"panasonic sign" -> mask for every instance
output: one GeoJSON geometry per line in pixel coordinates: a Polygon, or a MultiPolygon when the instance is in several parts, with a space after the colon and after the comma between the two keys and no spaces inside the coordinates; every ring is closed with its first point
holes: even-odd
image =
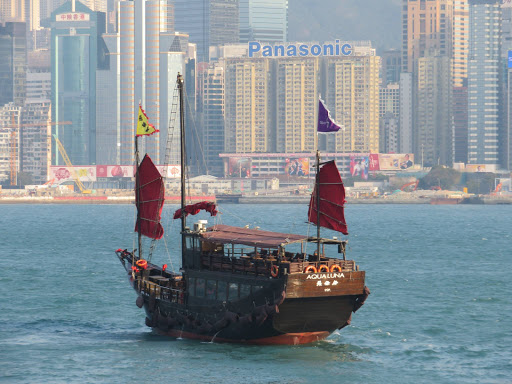
{"type": "Polygon", "coordinates": [[[352,45],[347,43],[341,43],[337,39],[334,44],[297,44],[281,45],[277,44],[273,45],[263,45],[258,42],[249,42],[248,47],[249,57],[254,57],[259,54],[263,57],[283,57],[330,56],[348,56],[352,54],[352,45]]]}

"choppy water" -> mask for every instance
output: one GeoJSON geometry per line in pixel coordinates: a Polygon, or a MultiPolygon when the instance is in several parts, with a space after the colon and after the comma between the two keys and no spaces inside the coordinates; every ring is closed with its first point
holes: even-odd
{"type": "MultiPolygon", "coordinates": [[[[353,324],[325,341],[306,346],[264,347],[209,343],[165,338],[153,334],[144,324],[144,313],[135,306],[135,297],[113,251],[118,248],[132,248],[134,213],[131,205],[0,205],[0,381],[15,382],[204,383],[333,383],[346,382],[369,383],[510,383],[512,379],[512,285],[510,276],[512,272],[512,206],[426,206],[422,205],[348,206],[347,212],[350,234],[350,255],[367,273],[367,283],[372,293],[363,308],[353,316],[353,324]]],[[[252,224],[267,229],[306,233],[305,219],[307,207],[291,205],[224,205],[222,221],[227,224],[252,224]]],[[[175,252],[175,236],[168,239],[169,251],[175,252]]]]}

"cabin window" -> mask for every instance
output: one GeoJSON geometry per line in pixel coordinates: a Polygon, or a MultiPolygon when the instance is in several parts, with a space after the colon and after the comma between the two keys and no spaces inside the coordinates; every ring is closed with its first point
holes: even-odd
{"type": "Polygon", "coordinates": [[[196,286],[195,295],[195,296],[200,297],[204,297],[205,293],[205,280],[203,279],[197,278],[195,288],[196,286]]]}
{"type": "Polygon", "coordinates": [[[190,278],[189,281],[188,285],[189,289],[190,295],[195,296],[195,285],[196,279],[194,278],[190,278]]]}
{"type": "Polygon", "coordinates": [[[230,300],[234,300],[238,299],[238,284],[236,283],[229,283],[229,287],[228,298],[230,300]]]}
{"type": "Polygon", "coordinates": [[[206,298],[214,300],[216,296],[216,281],[214,280],[207,280],[206,285],[206,298]]]}
{"type": "Polygon", "coordinates": [[[227,282],[223,281],[218,281],[217,286],[218,290],[217,291],[217,299],[220,301],[226,301],[227,297],[227,282]]]}
{"type": "Polygon", "coordinates": [[[194,249],[194,242],[195,238],[190,236],[191,237],[186,237],[186,248],[188,249],[192,249],[190,250],[194,249]]]}
{"type": "Polygon", "coordinates": [[[251,287],[250,285],[245,284],[241,284],[240,287],[240,298],[244,298],[249,296],[250,295],[251,287]]]}
{"type": "Polygon", "coordinates": [[[254,294],[259,291],[263,289],[263,286],[252,286],[252,293],[254,294]]]}

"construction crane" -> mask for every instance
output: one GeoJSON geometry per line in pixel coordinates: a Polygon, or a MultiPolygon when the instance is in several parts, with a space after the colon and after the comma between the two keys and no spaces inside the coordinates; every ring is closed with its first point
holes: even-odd
{"type": "Polygon", "coordinates": [[[55,134],[53,136],[57,144],[59,151],[65,162],[71,173],[73,179],[80,190],[82,194],[90,194],[91,190],[85,188],[83,184],[80,180],[67,154],[63,145],[60,141],[55,134]]]}
{"type": "Polygon", "coordinates": [[[10,177],[10,185],[17,185],[18,160],[17,157],[17,132],[20,128],[25,127],[39,127],[59,125],[70,125],[73,123],[70,121],[56,122],[46,122],[26,124],[15,124],[15,116],[14,111],[11,115],[11,124],[6,127],[11,129],[9,136],[9,155],[10,177]]]}
{"type": "Polygon", "coordinates": [[[414,186],[412,190],[412,191],[416,191],[417,187],[419,183],[419,180],[417,180],[403,185],[400,189],[402,191],[404,191],[407,187],[415,185],[414,186]]]}

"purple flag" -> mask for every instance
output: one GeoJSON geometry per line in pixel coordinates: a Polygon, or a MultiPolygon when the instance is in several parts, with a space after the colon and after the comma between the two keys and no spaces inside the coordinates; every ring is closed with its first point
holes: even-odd
{"type": "Polygon", "coordinates": [[[332,132],[337,132],[341,128],[334,121],[331,117],[329,111],[325,106],[321,99],[319,101],[318,124],[317,131],[325,133],[332,132]]]}

